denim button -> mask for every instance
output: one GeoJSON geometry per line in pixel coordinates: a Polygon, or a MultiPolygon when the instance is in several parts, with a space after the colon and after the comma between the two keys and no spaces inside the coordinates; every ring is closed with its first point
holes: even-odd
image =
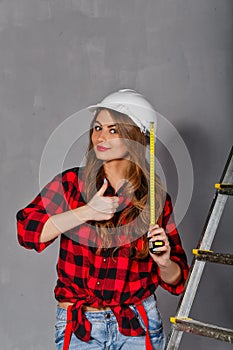
{"type": "Polygon", "coordinates": [[[111,315],[110,313],[107,313],[105,317],[108,319],[110,319],[111,315]]]}

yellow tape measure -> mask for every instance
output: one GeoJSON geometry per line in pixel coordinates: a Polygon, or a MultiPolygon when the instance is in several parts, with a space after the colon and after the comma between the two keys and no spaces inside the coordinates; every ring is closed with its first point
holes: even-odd
{"type": "Polygon", "coordinates": [[[150,223],[153,227],[155,224],[155,199],[155,163],[154,159],[155,153],[154,143],[155,139],[154,134],[154,122],[151,122],[150,125],[150,223]]]}
{"type": "MultiPolygon", "coordinates": [[[[156,214],[155,195],[155,146],[154,148],[155,143],[154,124],[154,122],[151,122],[150,125],[150,225],[153,226],[156,224],[156,214]]],[[[149,247],[150,251],[154,254],[160,254],[162,253],[157,251],[157,248],[163,246],[165,242],[161,241],[157,241],[153,242],[149,241],[149,247]]]]}

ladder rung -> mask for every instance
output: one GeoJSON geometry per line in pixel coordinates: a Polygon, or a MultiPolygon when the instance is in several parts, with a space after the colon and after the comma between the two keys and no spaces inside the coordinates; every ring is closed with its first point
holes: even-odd
{"type": "Polygon", "coordinates": [[[174,328],[182,332],[192,333],[194,334],[208,337],[223,341],[230,343],[233,343],[233,330],[225,328],[220,327],[215,325],[208,324],[190,319],[191,318],[173,317],[169,320],[174,324],[174,328]]]}
{"type": "Polygon", "coordinates": [[[197,260],[205,261],[222,264],[233,265],[233,256],[232,254],[228,254],[218,253],[212,251],[197,249],[193,249],[193,253],[196,257],[197,260]]]}
{"type": "Polygon", "coordinates": [[[217,183],[216,185],[215,183],[215,188],[217,189],[220,194],[231,195],[233,195],[233,184],[217,183]]]}

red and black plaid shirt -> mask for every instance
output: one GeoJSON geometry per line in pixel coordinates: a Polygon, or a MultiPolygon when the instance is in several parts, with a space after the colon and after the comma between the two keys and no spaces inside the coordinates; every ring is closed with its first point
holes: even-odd
{"type": "MultiPolygon", "coordinates": [[[[60,242],[60,252],[57,267],[58,278],[55,290],[55,296],[58,301],[74,303],[72,307],[72,330],[76,336],[85,341],[90,339],[91,326],[83,311],[83,304],[95,307],[110,307],[116,316],[119,326],[119,331],[125,335],[132,336],[145,334],[129,304],[137,304],[152,294],[159,285],[170,292],[177,295],[181,293],[188,273],[188,267],[185,253],[182,247],[178,233],[172,217],[172,204],[169,196],[167,196],[163,212],[162,225],[168,235],[171,248],[171,259],[180,265],[182,273],[182,280],[175,286],[166,283],[160,278],[159,269],[149,254],[145,259],[138,259],[133,256],[129,243],[121,245],[113,255],[114,248],[103,249],[100,254],[96,254],[97,241],[93,244],[98,239],[95,228],[87,223],[79,226],[61,235],[60,242]]],[[[40,243],[39,239],[43,226],[49,217],[86,204],[83,192],[85,168],[74,168],[57,175],[28,206],[17,213],[18,227],[18,239],[20,244],[26,248],[40,252],[53,242],[40,243]]],[[[120,207],[128,206],[128,199],[124,196],[124,192],[118,191],[120,207]]],[[[141,249],[144,240],[140,237],[135,240],[135,249],[141,249]]]]}

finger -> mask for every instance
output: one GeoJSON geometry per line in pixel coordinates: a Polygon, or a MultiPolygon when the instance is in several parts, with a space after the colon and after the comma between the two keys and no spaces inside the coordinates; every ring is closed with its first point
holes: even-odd
{"type": "Polygon", "coordinates": [[[158,241],[164,241],[164,243],[167,243],[168,241],[167,237],[164,235],[153,235],[155,236],[151,236],[149,240],[153,242],[158,241]]]}
{"type": "Polygon", "coordinates": [[[114,214],[104,212],[106,213],[102,216],[100,216],[97,220],[96,218],[97,221],[110,220],[112,218],[114,214]]]}
{"type": "Polygon", "coordinates": [[[160,228],[153,229],[149,231],[147,236],[150,237],[152,237],[156,235],[162,234],[164,233],[165,235],[163,228],[159,227],[160,228]]]}
{"type": "Polygon", "coordinates": [[[119,202],[119,197],[115,196],[107,196],[103,198],[107,201],[105,202],[114,202],[112,203],[116,202],[119,202]]]}
{"type": "Polygon", "coordinates": [[[119,198],[117,197],[115,197],[112,202],[113,205],[116,209],[119,205],[119,198]]]}
{"type": "Polygon", "coordinates": [[[114,208],[110,207],[112,208],[107,208],[103,211],[109,214],[114,214],[116,212],[116,208],[114,208]]]}
{"type": "Polygon", "coordinates": [[[159,256],[164,254],[168,252],[169,250],[167,247],[163,246],[161,247],[153,247],[153,251],[148,250],[150,251],[149,252],[151,256],[155,255],[159,256]]]}
{"type": "Polygon", "coordinates": [[[110,212],[115,212],[117,208],[117,205],[111,202],[101,201],[103,202],[100,202],[97,206],[96,204],[96,209],[97,211],[109,213],[110,212]]]}
{"type": "Polygon", "coordinates": [[[154,237],[159,235],[164,237],[167,235],[165,234],[163,229],[157,229],[152,231],[150,236],[153,237],[154,237]]]}
{"type": "Polygon", "coordinates": [[[150,231],[154,229],[156,229],[160,227],[157,223],[156,225],[150,226],[150,231]]]}
{"type": "Polygon", "coordinates": [[[103,196],[108,186],[108,182],[105,178],[104,181],[104,182],[102,186],[97,193],[101,196],[103,196]]]}
{"type": "Polygon", "coordinates": [[[108,197],[103,197],[102,201],[101,201],[104,207],[109,208],[114,208],[114,209],[118,207],[118,202],[113,201],[108,197]]]}

